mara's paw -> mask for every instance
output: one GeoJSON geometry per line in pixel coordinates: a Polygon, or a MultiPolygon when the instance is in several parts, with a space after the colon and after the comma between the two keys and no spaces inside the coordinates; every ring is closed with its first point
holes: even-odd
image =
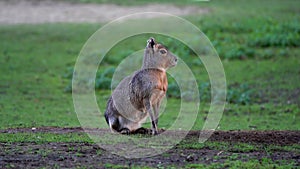
{"type": "Polygon", "coordinates": [[[124,128],[120,130],[121,135],[122,134],[129,135],[130,134],[130,130],[128,128],[124,128]]]}
{"type": "Polygon", "coordinates": [[[146,128],[140,127],[142,128],[137,129],[134,133],[135,134],[150,134],[151,132],[151,130],[146,128]]]}
{"type": "Polygon", "coordinates": [[[152,135],[158,135],[158,131],[156,130],[150,130],[152,131],[152,135]]]}

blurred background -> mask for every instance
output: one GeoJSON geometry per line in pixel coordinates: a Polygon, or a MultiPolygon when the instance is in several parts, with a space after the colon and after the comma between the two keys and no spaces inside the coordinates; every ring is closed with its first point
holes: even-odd
{"type": "MultiPolygon", "coordinates": [[[[198,27],[210,40],[221,58],[225,70],[227,82],[227,104],[221,121],[218,130],[300,130],[300,65],[300,13],[300,1],[288,0],[283,1],[279,0],[252,1],[240,0],[183,1],[179,0],[165,1],[154,0],[150,1],[92,0],[0,0],[0,7],[0,128],[33,127],[49,126],[68,127],[80,126],[72,102],[72,88],[71,84],[74,65],[81,49],[90,36],[107,22],[122,16],[138,12],[156,11],[169,13],[183,17],[198,27]]],[[[188,47],[177,40],[160,35],[146,34],[132,37],[122,41],[109,51],[99,67],[97,74],[95,87],[99,106],[102,112],[111,93],[111,80],[116,67],[125,58],[136,51],[144,48],[145,42],[150,35],[155,37],[189,65],[196,76],[199,86],[201,104],[196,124],[193,129],[200,130],[206,118],[210,104],[210,84],[206,70],[201,61],[188,47]]],[[[168,128],[175,121],[180,101],[180,92],[174,79],[169,76],[168,102],[159,124],[160,128],[168,128]]]]}

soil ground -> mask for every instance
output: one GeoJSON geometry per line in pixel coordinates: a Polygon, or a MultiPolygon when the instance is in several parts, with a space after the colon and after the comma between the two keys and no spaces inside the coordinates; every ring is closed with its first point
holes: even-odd
{"type": "MultiPolygon", "coordinates": [[[[173,148],[166,153],[149,158],[135,159],[128,159],[110,153],[102,149],[95,144],[89,143],[45,143],[41,144],[28,142],[22,143],[0,143],[0,167],[11,167],[26,168],[50,166],[51,167],[60,167],[65,168],[82,166],[97,167],[105,167],[106,164],[112,165],[133,166],[148,166],[152,167],[163,166],[183,166],[192,163],[210,164],[213,163],[223,163],[229,158],[233,156],[238,160],[245,161],[252,159],[256,159],[269,158],[275,161],[290,160],[294,160],[299,167],[300,161],[300,156],[299,151],[291,151],[281,150],[269,152],[262,149],[248,151],[228,150],[213,149],[208,147],[183,149],[178,145],[173,148]]],[[[251,143],[252,145],[264,147],[264,145],[288,146],[289,145],[300,144],[300,131],[215,131],[213,135],[209,139],[209,141],[227,142],[233,145],[240,142],[251,143]]],[[[45,127],[36,129],[24,128],[0,130],[0,133],[37,133],[35,132],[61,134],[85,132],[80,128],[65,128],[45,127]]],[[[188,140],[197,140],[199,135],[199,131],[191,131],[185,139],[188,140]]],[[[88,129],[88,131],[97,132],[108,131],[101,129],[88,129]]]]}
{"type": "MultiPolygon", "coordinates": [[[[178,167],[193,163],[209,164],[214,163],[222,163],[228,159],[235,157],[235,160],[240,160],[245,161],[251,159],[258,159],[268,158],[275,161],[286,160],[294,160],[299,168],[300,162],[300,155],[299,150],[295,151],[291,151],[282,149],[274,150],[271,153],[262,148],[266,145],[275,145],[281,147],[300,144],[300,131],[215,131],[208,141],[226,142],[234,145],[242,142],[251,144],[261,148],[259,149],[247,151],[239,151],[236,149],[229,149],[223,150],[206,147],[202,148],[181,148],[179,144],[166,153],[149,158],[135,159],[128,159],[110,153],[104,150],[97,145],[92,143],[86,143],[80,142],[74,143],[61,142],[63,143],[52,142],[46,143],[24,142],[0,142],[0,168],[41,168],[45,167],[54,168],[69,168],[82,167],[101,168],[108,164],[127,166],[148,166],[152,167],[167,166],[174,166],[178,167]]],[[[177,15],[202,14],[209,12],[209,9],[200,8],[191,6],[181,7],[170,5],[162,5],[130,6],[122,6],[102,4],[82,4],[70,3],[48,0],[0,0],[0,24],[4,25],[9,24],[27,24],[63,22],[76,23],[80,23],[84,22],[93,23],[107,22],[116,18],[133,13],[140,12],[155,11],[166,12],[177,15]]],[[[80,133],[84,131],[80,128],[65,128],[45,127],[33,130],[29,128],[10,129],[0,130],[0,133],[52,133],[57,134],[80,133]]],[[[197,140],[199,135],[199,131],[192,131],[187,135],[186,140],[197,140]]],[[[90,129],[90,131],[97,132],[101,132],[104,130],[96,129],[90,129]]],[[[293,96],[297,96],[300,92],[296,91],[293,96]]]]}

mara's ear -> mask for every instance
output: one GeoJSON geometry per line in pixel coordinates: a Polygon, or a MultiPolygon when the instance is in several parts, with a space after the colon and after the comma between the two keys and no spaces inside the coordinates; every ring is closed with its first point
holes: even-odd
{"type": "Polygon", "coordinates": [[[156,43],[154,38],[150,37],[147,41],[147,47],[149,48],[153,48],[153,47],[156,43]]]}

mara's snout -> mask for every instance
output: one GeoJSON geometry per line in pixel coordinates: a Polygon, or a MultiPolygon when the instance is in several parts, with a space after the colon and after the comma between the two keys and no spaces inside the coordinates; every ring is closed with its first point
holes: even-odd
{"type": "Polygon", "coordinates": [[[177,61],[178,61],[177,57],[173,55],[173,57],[172,57],[170,65],[172,65],[169,67],[173,67],[177,65],[177,61]]]}

